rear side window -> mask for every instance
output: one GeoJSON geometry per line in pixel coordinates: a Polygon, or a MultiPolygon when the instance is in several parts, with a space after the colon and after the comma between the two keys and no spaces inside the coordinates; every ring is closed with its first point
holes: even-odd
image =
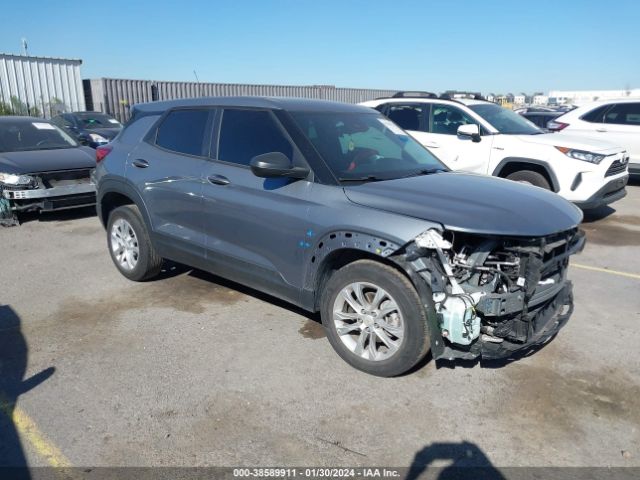
{"type": "Polygon", "coordinates": [[[584,121],[592,123],[602,123],[604,120],[604,115],[607,110],[612,107],[610,105],[605,105],[598,107],[584,115],[580,118],[584,121]]]}
{"type": "Polygon", "coordinates": [[[281,152],[292,161],[293,155],[293,147],[282,131],[272,114],[268,111],[252,110],[240,110],[228,109],[223,112],[220,134],[218,154],[218,160],[248,166],[252,158],[261,154],[273,152],[281,152]]]}
{"type": "Polygon", "coordinates": [[[389,104],[386,114],[387,117],[399,126],[405,130],[421,131],[425,131],[425,118],[428,118],[424,111],[428,112],[428,105],[389,104]]]}
{"type": "Polygon", "coordinates": [[[604,122],[610,124],[631,125],[640,126],[640,103],[620,103],[615,105],[605,113],[604,122]]]}
{"type": "Polygon", "coordinates": [[[166,116],[158,128],[156,136],[156,145],[166,149],[179,153],[200,156],[204,156],[208,155],[208,146],[205,140],[207,137],[207,127],[210,113],[209,110],[197,109],[181,109],[172,111],[166,116]]]}

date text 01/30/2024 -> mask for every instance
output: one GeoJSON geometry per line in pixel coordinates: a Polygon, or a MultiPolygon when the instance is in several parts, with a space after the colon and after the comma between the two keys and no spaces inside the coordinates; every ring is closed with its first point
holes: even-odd
{"type": "Polygon", "coordinates": [[[233,478],[321,478],[395,478],[400,477],[400,473],[397,469],[381,468],[235,468],[233,471],[233,478]]]}

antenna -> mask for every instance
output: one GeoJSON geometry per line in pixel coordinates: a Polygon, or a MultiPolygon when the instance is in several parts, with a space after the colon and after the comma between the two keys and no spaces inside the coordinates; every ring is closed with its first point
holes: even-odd
{"type": "Polygon", "coordinates": [[[200,83],[199,78],[195,69],[194,68],[193,73],[194,75],[198,84],[198,91],[200,96],[202,96],[202,88],[200,83]]]}
{"type": "Polygon", "coordinates": [[[28,56],[28,45],[27,40],[24,36],[23,38],[22,36],[21,43],[23,50],[23,54],[26,56],[28,56]]]}

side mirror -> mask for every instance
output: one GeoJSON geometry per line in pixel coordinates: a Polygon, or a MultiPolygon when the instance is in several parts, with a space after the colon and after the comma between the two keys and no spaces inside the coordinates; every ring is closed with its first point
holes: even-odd
{"type": "Polygon", "coordinates": [[[71,133],[75,133],[77,139],[80,144],[86,146],[90,145],[91,141],[91,139],[88,135],[84,134],[77,134],[77,132],[73,132],[71,133]]]}
{"type": "Polygon", "coordinates": [[[480,130],[478,124],[466,124],[464,125],[460,125],[457,130],[457,135],[460,137],[465,137],[470,138],[474,142],[481,142],[480,130]]]}
{"type": "Polygon", "coordinates": [[[291,162],[287,156],[280,152],[270,152],[253,157],[250,162],[251,169],[254,175],[264,178],[281,177],[300,179],[306,178],[309,173],[308,168],[291,166],[291,162]]]}

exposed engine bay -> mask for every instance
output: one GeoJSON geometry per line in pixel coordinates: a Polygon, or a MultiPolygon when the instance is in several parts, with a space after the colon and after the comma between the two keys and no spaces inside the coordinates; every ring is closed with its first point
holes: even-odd
{"type": "Polygon", "coordinates": [[[544,237],[524,238],[489,237],[457,232],[443,232],[431,229],[418,236],[408,250],[406,258],[431,289],[443,346],[434,356],[444,358],[500,358],[529,346],[545,343],[565,324],[573,310],[571,283],[566,278],[569,257],[584,248],[584,233],[576,229],[544,237]]]}

